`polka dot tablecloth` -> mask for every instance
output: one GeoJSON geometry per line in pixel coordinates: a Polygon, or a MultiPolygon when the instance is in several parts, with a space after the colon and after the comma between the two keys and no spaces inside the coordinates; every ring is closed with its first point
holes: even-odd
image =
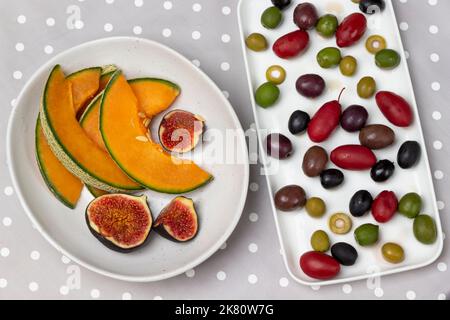
{"type": "MultiPolygon", "coordinates": [[[[168,45],[179,51],[212,77],[232,103],[244,127],[249,128],[253,121],[240,45],[237,21],[237,0],[47,0],[35,1],[17,0],[12,3],[8,1],[0,1],[0,44],[1,113],[0,168],[0,299],[14,298],[27,299],[219,299],[361,299],[446,299],[450,294],[449,254],[446,246],[442,257],[433,265],[420,270],[377,279],[327,287],[305,287],[294,282],[287,273],[283,264],[268,197],[267,186],[258,166],[253,166],[248,200],[241,221],[231,237],[214,256],[200,266],[177,277],[162,282],[141,284],[123,282],[106,278],[80,267],[53,249],[33,227],[23,211],[12,187],[6,161],[6,132],[8,117],[25,82],[47,59],[62,51],[86,41],[109,36],[132,35],[153,39],[168,45]]],[[[450,70],[450,30],[448,16],[450,0],[394,0],[395,7],[411,70],[425,132],[444,230],[448,234],[449,226],[447,218],[450,205],[448,190],[450,132],[448,124],[450,117],[450,79],[446,70],[450,70]]]]}

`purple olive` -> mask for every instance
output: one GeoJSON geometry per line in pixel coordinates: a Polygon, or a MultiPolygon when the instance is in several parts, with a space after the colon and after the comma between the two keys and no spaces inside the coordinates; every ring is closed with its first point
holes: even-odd
{"type": "Polygon", "coordinates": [[[341,125],[343,129],[349,132],[356,132],[360,130],[365,127],[369,115],[367,111],[364,107],[357,105],[352,105],[345,110],[342,115],[341,120],[341,125]]]}
{"type": "Polygon", "coordinates": [[[266,150],[268,155],[275,158],[280,159],[285,159],[292,155],[293,147],[291,141],[285,135],[279,134],[273,133],[275,134],[269,134],[266,139],[266,150]]]}
{"type": "Polygon", "coordinates": [[[318,15],[317,11],[314,5],[310,3],[305,2],[300,4],[295,8],[294,15],[294,22],[300,29],[304,30],[308,30],[314,28],[319,18],[318,15]]]}
{"type": "Polygon", "coordinates": [[[324,79],[320,76],[316,74],[305,74],[298,78],[296,84],[296,88],[300,95],[309,98],[315,98],[320,96],[324,92],[326,85],[324,79]]]}

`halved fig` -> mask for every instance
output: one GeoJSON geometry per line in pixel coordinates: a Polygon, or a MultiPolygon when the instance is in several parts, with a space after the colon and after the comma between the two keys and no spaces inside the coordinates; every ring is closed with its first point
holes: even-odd
{"type": "Polygon", "coordinates": [[[116,251],[125,253],[130,252],[140,247],[145,244],[151,230],[153,221],[152,215],[145,195],[139,197],[122,194],[108,194],[99,197],[90,202],[86,210],[86,221],[89,228],[93,235],[102,243],[107,247],[116,251]]]}
{"type": "Polygon", "coordinates": [[[182,153],[190,151],[195,148],[198,143],[199,142],[204,130],[204,119],[200,116],[184,110],[173,110],[166,114],[163,118],[159,127],[159,138],[162,145],[167,151],[172,152],[182,153]]]}
{"type": "Polygon", "coordinates": [[[172,200],[161,212],[157,218],[154,225],[155,230],[161,235],[170,240],[178,242],[185,242],[194,238],[198,231],[198,219],[193,200],[182,196],[179,196],[172,200]]]}

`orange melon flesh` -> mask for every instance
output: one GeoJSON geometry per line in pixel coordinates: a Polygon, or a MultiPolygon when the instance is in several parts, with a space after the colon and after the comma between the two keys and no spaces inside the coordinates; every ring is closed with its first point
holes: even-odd
{"type": "Polygon", "coordinates": [[[175,84],[165,80],[153,78],[143,78],[139,79],[135,79],[128,81],[137,99],[140,111],[144,112],[147,118],[151,118],[167,109],[173,103],[180,93],[180,88],[175,84]]]}
{"type": "MultiPolygon", "coordinates": [[[[180,90],[174,90],[174,88],[178,88],[178,86],[168,81],[151,78],[143,78],[141,79],[130,80],[129,83],[138,101],[138,107],[140,112],[146,109],[145,118],[140,117],[143,130],[147,130],[143,123],[148,118],[148,125],[153,117],[171,106],[176,98],[180,90]]],[[[107,152],[99,128],[99,123],[100,101],[97,96],[86,109],[80,120],[80,124],[91,139],[101,148],[107,152]]],[[[104,89],[114,73],[114,72],[102,75],[100,83],[100,90],[104,89]]]]}
{"type": "Polygon", "coordinates": [[[55,144],[50,143],[52,149],[57,157],[71,172],[77,176],[84,182],[92,186],[109,191],[132,190],[138,190],[142,188],[138,183],[132,180],[118,167],[107,153],[98,147],[96,143],[91,140],[77,121],[72,101],[71,82],[65,78],[64,73],[59,65],[53,69],[45,88],[42,106],[41,120],[47,140],[55,144]]]}
{"type": "Polygon", "coordinates": [[[67,77],[72,84],[73,106],[76,114],[80,114],[83,110],[89,100],[93,98],[99,89],[100,83],[100,79],[102,68],[98,67],[94,67],[81,70],[72,74],[67,77]]]}
{"type": "Polygon", "coordinates": [[[153,142],[142,138],[147,135],[140,124],[142,119],[139,118],[138,100],[124,77],[119,70],[111,80],[105,90],[100,111],[100,128],[104,142],[111,155],[118,165],[131,177],[145,187],[164,193],[182,193],[191,191],[209,182],[213,177],[191,161],[175,159],[163,150],[161,146],[153,142]]]}
{"type": "Polygon", "coordinates": [[[99,94],[91,103],[86,110],[80,121],[81,128],[82,127],[91,140],[95,142],[97,146],[106,152],[108,152],[105,145],[99,129],[99,121],[100,109],[102,94],[99,94]]]}
{"type": "Polygon", "coordinates": [[[83,186],[81,180],[76,177],[66,169],[53,153],[46,140],[39,119],[36,126],[36,156],[40,170],[45,182],[54,195],[64,204],[70,208],[74,208],[79,200],[83,186]]]}

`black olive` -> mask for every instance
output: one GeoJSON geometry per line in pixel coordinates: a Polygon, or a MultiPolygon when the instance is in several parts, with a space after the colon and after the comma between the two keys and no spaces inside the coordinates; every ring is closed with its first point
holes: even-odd
{"type": "Polygon", "coordinates": [[[335,169],[327,169],[329,170],[324,170],[320,175],[321,182],[322,186],[326,189],[331,189],[337,187],[343,183],[344,179],[344,175],[341,170],[335,169]]]}
{"type": "Polygon", "coordinates": [[[421,147],[419,143],[415,141],[407,141],[400,147],[397,158],[397,161],[400,167],[404,169],[408,169],[411,168],[416,165],[419,160],[420,160],[421,154],[421,147]]]}
{"type": "Polygon", "coordinates": [[[350,266],[354,265],[358,257],[358,255],[357,251],[354,247],[349,244],[341,242],[342,243],[337,243],[332,246],[331,249],[331,253],[333,257],[334,258],[342,265],[346,266],[350,266]]]}
{"type": "Polygon", "coordinates": [[[291,0],[271,0],[273,5],[277,7],[281,10],[285,9],[287,7],[291,4],[291,0]]]}
{"type": "Polygon", "coordinates": [[[361,0],[359,6],[360,10],[364,13],[369,14],[373,14],[384,11],[386,5],[384,0],[361,0]]]}
{"type": "Polygon", "coordinates": [[[310,115],[305,112],[298,110],[293,113],[290,117],[288,126],[291,133],[295,135],[304,132],[307,128],[310,121],[310,115]]]}
{"type": "Polygon", "coordinates": [[[395,168],[394,163],[388,160],[381,160],[374,165],[371,170],[371,178],[376,182],[384,182],[388,180],[394,173],[395,172],[395,168]]]}
{"type": "Polygon", "coordinates": [[[351,214],[355,217],[361,217],[365,215],[366,213],[370,211],[372,205],[373,199],[372,195],[367,191],[365,190],[360,190],[354,194],[350,201],[349,208],[351,214]]]}

